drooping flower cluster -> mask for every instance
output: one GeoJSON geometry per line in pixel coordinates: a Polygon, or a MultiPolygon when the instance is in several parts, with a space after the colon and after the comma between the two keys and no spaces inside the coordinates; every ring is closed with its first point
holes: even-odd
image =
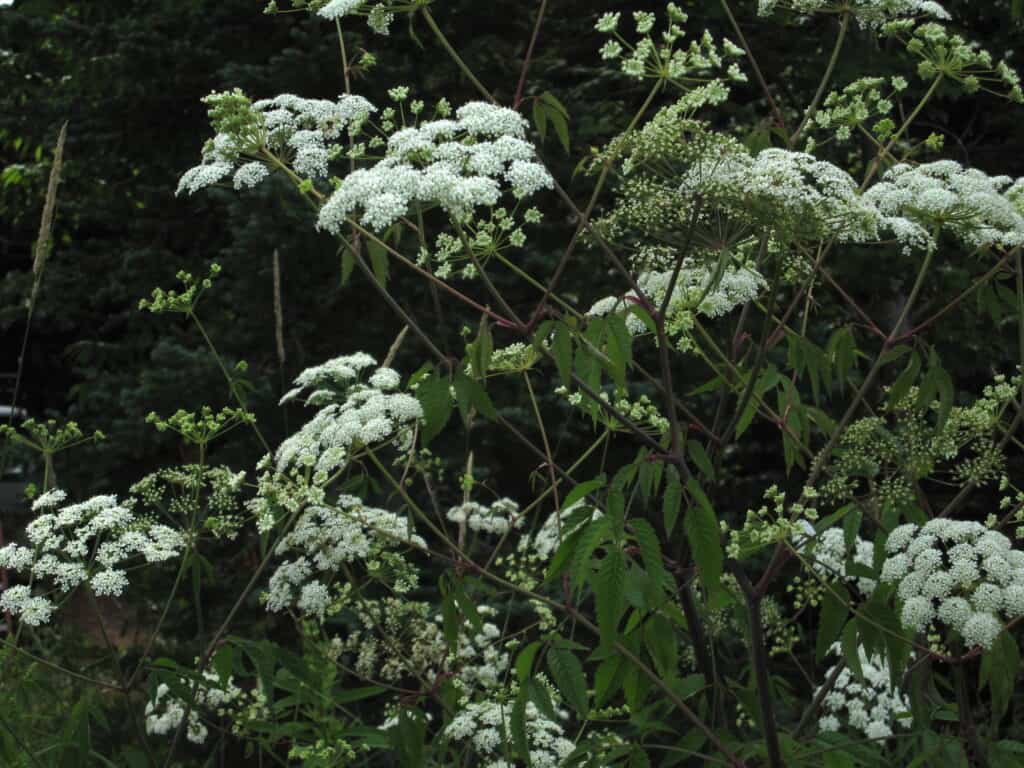
{"type": "Polygon", "coordinates": [[[909,17],[927,17],[945,20],[950,19],[950,15],[939,3],[932,0],[855,0],[851,2],[837,2],[833,0],[758,0],[758,13],[763,16],[771,15],[776,9],[782,8],[801,14],[810,14],[820,12],[836,13],[846,11],[851,12],[863,26],[875,28],[890,20],[909,17]]]}
{"type": "Polygon", "coordinates": [[[180,466],[164,468],[148,475],[130,487],[130,492],[141,499],[146,507],[159,510],[179,520],[190,521],[194,519],[218,538],[235,539],[243,524],[240,499],[246,472],[233,472],[229,467],[188,464],[180,466]]]}
{"type": "MultiPolygon", "coordinates": [[[[822,708],[823,714],[819,720],[819,728],[826,732],[836,732],[845,724],[870,739],[882,739],[893,735],[896,724],[903,729],[910,729],[914,722],[909,715],[910,707],[908,697],[892,685],[889,667],[883,658],[876,656],[869,657],[863,647],[858,647],[858,656],[864,679],[860,680],[848,666],[840,672],[832,689],[825,697],[822,708]]],[[[836,642],[829,651],[835,655],[841,655],[841,646],[836,642]]],[[[829,680],[835,669],[834,665],[826,671],[825,678],[829,680]]]]}
{"type": "Polygon", "coordinates": [[[31,546],[12,543],[0,549],[0,567],[23,573],[31,578],[33,586],[17,585],[0,593],[0,611],[9,611],[31,626],[47,623],[56,607],[48,596],[35,594],[35,588],[45,584],[54,592],[64,595],[86,582],[96,596],[120,595],[128,585],[127,566],[140,558],[148,563],[158,563],[177,557],[186,546],[182,535],[172,528],[135,515],[131,503],[119,503],[113,495],[96,496],[86,501],[60,507],[66,496],[62,490],[53,490],[37,498],[31,509],[40,514],[27,525],[25,533],[31,546]]]}
{"type": "MultiPolygon", "coordinates": [[[[266,718],[269,714],[265,695],[259,685],[251,691],[244,690],[235,685],[232,676],[222,682],[216,672],[208,670],[203,673],[201,684],[197,686],[194,706],[190,709],[185,734],[188,741],[197,744],[204,744],[209,732],[201,717],[202,712],[221,717],[231,716],[233,733],[240,733],[247,722],[266,718]]],[[[147,702],[145,709],[145,726],[147,734],[166,735],[174,733],[184,719],[186,706],[185,701],[175,695],[166,683],[159,683],[152,699],[147,702]]],[[[182,679],[179,684],[188,691],[191,683],[182,679]]]]}
{"type": "Polygon", "coordinates": [[[549,515],[535,533],[520,540],[518,549],[536,556],[542,562],[549,560],[555,553],[565,538],[587,522],[599,519],[603,514],[602,510],[594,509],[584,500],[580,500],[568,507],[549,515]]]}
{"type": "Polygon", "coordinates": [[[458,625],[454,652],[446,639],[443,618],[431,604],[390,597],[377,600],[356,599],[348,607],[354,615],[357,625],[344,639],[336,638],[333,642],[335,653],[353,656],[352,667],[362,678],[381,680],[398,684],[410,678],[430,683],[450,678],[462,695],[493,688],[502,684],[510,662],[498,625],[491,621],[498,613],[492,606],[480,605],[475,607],[480,622],[477,627],[467,619],[458,625]]]}
{"type": "Polygon", "coordinates": [[[519,199],[553,186],[553,178],[537,160],[533,145],[525,140],[526,120],[515,111],[483,102],[470,102],[458,109],[454,119],[438,119],[398,130],[388,140],[386,157],[371,167],[355,170],[344,179],[320,211],[317,227],[336,233],[341,231],[347,218],[361,210],[360,222],[380,232],[416,207],[441,206],[449,216],[460,221],[466,220],[477,207],[495,207],[506,187],[519,199]]]}
{"type": "Polygon", "coordinates": [[[401,383],[401,375],[389,368],[376,368],[364,384],[359,380],[363,372],[376,365],[374,358],[364,352],[336,358],[326,363],[306,370],[295,379],[296,386],[281,399],[282,404],[295,399],[305,390],[313,390],[305,400],[306,405],[322,407],[315,417],[280,445],[274,457],[278,473],[311,469],[315,477],[326,481],[329,474],[345,466],[355,448],[411,437],[412,428],[422,416],[422,409],[417,399],[409,394],[395,391],[401,383]]]}
{"type": "Polygon", "coordinates": [[[880,578],[883,583],[898,583],[897,594],[902,605],[901,618],[903,626],[917,632],[924,631],[931,623],[943,624],[962,638],[965,646],[989,648],[1003,629],[1003,620],[1024,616],[1024,552],[1014,549],[1006,536],[977,522],[937,518],[923,525],[905,524],[894,529],[889,535],[886,545],[888,556],[883,565],[880,578]]]}
{"type": "Polygon", "coordinates": [[[884,215],[883,226],[892,230],[899,240],[907,246],[936,248],[932,231],[939,228],[952,234],[970,248],[993,246],[1008,248],[1024,243],[1024,218],[1006,194],[1013,181],[1008,175],[991,177],[977,169],[966,169],[950,159],[914,166],[899,164],[889,170],[880,181],[867,190],[864,197],[884,215]]]}
{"type": "Polygon", "coordinates": [[[825,530],[815,538],[811,551],[813,559],[812,566],[823,579],[830,580],[837,579],[856,584],[862,595],[871,596],[876,586],[876,581],[870,577],[847,573],[847,560],[870,569],[873,565],[874,547],[869,541],[856,537],[853,543],[852,552],[848,552],[844,531],[840,528],[834,527],[825,530]]]}
{"type": "Polygon", "coordinates": [[[472,501],[468,501],[450,509],[447,514],[447,519],[473,531],[501,535],[508,533],[512,529],[521,528],[525,521],[519,513],[519,505],[513,500],[506,498],[502,498],[487,506],[472,501]]]}
{"type": "Polygon", "coordinates": [[[753,157],[742,151],[723,156],[705,155],[697,158],[680,181],[680,192],[692,198],[699,195],[710,198],[711,204],[731,209],[742,209],[764,222],[772,222],[782,236],[819,238],[833,235],[839,242],[862,242],[878,239],[878,213],[859,194],[857,184],[848,173],[835,165],[806,153],[769,147],[753,157]]]}
{"type": "MultiPolygon", "coordinates": [[[[387,555],[387,551],[407,546],[426,547],[426,542],[416,534],[408,519],[385,510],[367,506],[356,496],[342,495],[333,504],[311,507],[302,513],[292,530],[281,539],[275,550],[276,555],[293,557],[280,564],[270,578],[266,601],[267,610],[278,612],[294,607],[304,616],[322,618],[336,597],[331,588],[334,577],[347,562],[382,560],[394,568],[406,565],[403,561],[387,555]]],[[[393,588],[404,592],[411,586],[408,572],[399,575],[393,588]]]]}
{"type": "MultiPolygon", "coordinates": [[[[503,758],[511,747],[511,725],[512,705],[493,701],[470,703],[455,716],[444,732],[447,737],[456,741],[468,741],[474,753],[491,768],[512,768],[513,764],[503,758]]],[[[526,702],[524,722],[529,753],[530,763],[538,768],[557,768],[575,749],[575,743],[566,737],[563,727],[557,722],[548,718],[531,702],[526,702]]]]}
{"type": "Polygon", "coordinates": [[[591,169],[596,172],[604,162],[615,160],[621,162],[621,174],[614,207],[594,224],[604,237],[613,241],[639,241],[640,245],[678,246],[683,243],[708,251],[711,258],[725,249],[734,250],[766,231],[781,243],[834,238],[842,242],[865,242],[878,239],[879,213],[862,197],[852,177],[839,167],[805,153],[770,147],[753,156],[743,144],[692,118],[692,110],[683,100],[659,111],[642,129],[614,139],[603,152],[597,154],[591,169]]]}
{"type": "Polygon", "coordinates": [[[228,92],[212,93],[203,100],[208,104],[211,123],[217,133],[203,148],[203,162],[182,175],[177,191],[178,195],[185,191],[190,194],[220,181],[233,172],[234,189],[250,188],[267,178],[275,167],[273,158],[289,163],[298,174],[310,178],[325,178],[328,174],[328,162],[344,149],[337,143],[345,133],[356,135],[368,117],[376,108],[361,96],[344,94],[337,101],[304,98],[289,94],[253,102],[238,88],[228,92]]]}
{"type": "MultiPolygon", "coordinates": [[[[636,281],[644,299],[656,308],[661,308],[671,284],[672,292],[666,308],[666,331],[682,351],[690,347],[690,333],[697,315],[714,318],[723,316],[733,309],[755,299],[767,286],[765,280],[753,267],[746,265],[730,265],[720,269],[700,263],[688,257],[684,260],[672,286],[675,269],[641,271],[636,281]]],[[[625,313],[626,328],[634,335],[645,333],[650,329],[636,314],[628,311],[631,306],[642,301],[635,291],[630,291],[621,297],[606,297],[596,301],[586,313],[590,316],[603,316],[614,312],[625,313]]]]}
{"type": "MultiPolygon", "coordinates": [[[[410,10],[409,4],[392,0],[308,0],[291,0],[292,9],[307,8],[321,18],[334,21],[353,16],[365,16],[370,29],[377,34],[386,35],[390,34],[390,26],[394,21],[396,12],[410,10]]],[[[264,12],[268,14],[280,13],[277,0],[270,0],[264,12]]]]}

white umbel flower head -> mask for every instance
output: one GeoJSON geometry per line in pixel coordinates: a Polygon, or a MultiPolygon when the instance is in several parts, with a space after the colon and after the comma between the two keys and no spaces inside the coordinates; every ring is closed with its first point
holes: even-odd
{"type": "Polygon", "coordinates": [[[1007,537],[975,521],[961,521],[939,518],[920,526],[909,524],[898,526],[889,535],[886,545],[888,555],[881,572],[881,581],[898,584],[897,595],[902,603],[901,618],[904,627],[920,633],[934,623],[941,624],[960,636],[967,647],[980,646],[988,650],[1002,630],[1004,622],[1024,615],[1024,554],[1016,551],[1007,537]]]}
{"type": "MultiPolygon", "coordinates": [[[[840,672],[832,689],[825,697],[822,709],[823,714],[819,721],[820,730],[828,732],[841,730],[843,719],[852,730],[858,731],[868,738],[880,739],[892,736],[896,728],[910,729],[914,721],[905,714],[910,712],[909,700],[899,689],[892,686],[889,668],[885,660],[877,656],[869,657],[862,647],[858,647],[858,655],[864,678],[862,683],[847,666],[840,672]]],[[[837,642],[830,649],[830,653],[839,656],[843,651],[837,642]]],[[[836,667],[832,667],[826,671],[825,677],[830,678],[836,667]]]]}
{"type": "MultiPolygon", "coordinates": [[[[180,532],[136,515],[130,502],[121,503],[114,495],[100,495],[78,503],[60,506],[66,497],[63,491],[54,490],[38,498],[32,508],[39,513],[26,527],[25,534],[31,547],[13,543],[0,548],[0,567],[32,578],[33,587],[46,587],[62,594],[88,583],[94,594],[100,596],[120,595],[128,585],[126,566],[140,562],[157,563],[178,557],[185,548],[185,541],[180,532]]],[[[54,603],[46,596],[33,595],[33,589],[25,585],[17,585],[0,593],[0,610],[8,611],[31,626],[47,623],[55,609],[54,603]]]]}
{"type": "Polygon", "coordinates": [[[508,184],[516,198],[524,198],[553,185],[553,178],[537,160],[534,148],[525,138],[526,121],[515,111],[484,102],[470,102],[456,111],[456,118],[429,121],[397,131],[389,139],[386,157],[371,167],[358,169],[347,176],[320,210],[317,227],[335,233],[341,231],[349,217],[357,215],[362,224],[380,232],[408,213],[412,206],[440,205],[453,219],[466,219],[475,208],[496,206],[502,194],[502,184],[508,184]]]}

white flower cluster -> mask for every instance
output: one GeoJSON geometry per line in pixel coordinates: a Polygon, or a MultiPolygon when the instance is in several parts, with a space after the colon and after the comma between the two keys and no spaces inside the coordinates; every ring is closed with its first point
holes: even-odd
{"type": "Polygon", "coordinates": [[[270,577],[265,606],[270,612],[280,612],[294,606],[305,616],[322,618],[333,599],[329,585],[333,574],[337,573],[345,562],[373,560],[385,550],[407,545],[425,548],[427,543],[415,533],[408,519],[382,509],[366,506],[357,496],[341,495],[333,506],[315,506],[304,511],[292,531],[282,538],[275,550],[276,555],[294,554],[298,556],[282,563],[270,577]]]}
{"type": "Polygon", "coordinates": [[[1014,206],[1019,214],[1024,215],[1024,176],[1016,180],[1004,193],[1007,198],[1014,206]]]}
{"type": "MultiPolygon", "coordinates": [[[[814,539],[812,549],[812,567],[823,578],[827,580],[838,579],[856,584],[860,592],[866,596],[871,596],[876,586],[876,581],[869,577],[846,574],[847,553],[848,555],[844,531],[840,528],[834,527],[825,530],[814,539]]],[[[858,536],[853,543],[852,562],[869,568],[873,567],[874,548],[871,542],[862,539],[858,536]]]]}
{"type": "Polygon", "coordinates": [[[314,389],[305,401],[307,405],[323,406],[316,416],[280,445],[275,456],[277,470],[282,473],[292,469],[311,468],[317,477],[326,480],[329,473],[346,465],[352,448],[411,436],[411,428],[422,416],[422,409],[417,399],[409,394],[393,391],[400,385],[401,377],[391,368],[376,368],[365,384],[358,381],[362,372],[375,365],[375,360],[364,352],[334,359],[324,364],[306,370],[295,379],[296,386],[281,399],[282,404],[294,399],[304,390],[314,389]]]}
{"type": "MultiPolygon", "coordinates": [[[[489,689],[501,685],[510,663],[510,657],[501,644],[501,629],[495,624],[488,621],[482,621],[478,632],[467,621],[461,629],[456,659],[449,659],[450,664],[455,670],[455,676],[460,691],[464,694],[473,688],[489,689]]],[[[490,606],[483,605],[476,608],[480,617],[493,617],[497,615],[497,610],[490,606]]],[[[442,618],[439,614],[435,619],[436,623],[441,624],[442,618]]]]}
{"type": "MultiPolygon", "coordinates": [[[[666,312],[666,332],[673,337],[679,337],[678,344],[685,348],[696,313],[712,318],[722,317],[734,308],[755,299],[767,286],[766,281],[754,268],[744,265],[731,265],[722,270],[711,268],[686,257],[678,274],[666,312]]],[[[646,270],[639,274],[636,281],[645,298],[656,307],[660,307],[664,300],[672,278],[673,270],[646,270]]],[[[605,297],[594,303],[586,314],[590,316],[603,316],[615,312],[624,312],[639,299],[635,292],[631,291],[621,297],[605,297]]],[[[626,317],[626,327],[634,335],[644,334],[649,329],[635,313],[630,312],[626,317]]]]}
{"type": "Polygon", "coordinates": [[[439,205],[452,217],[464,221],[476,207],[496,205],[502,193],[502,182],[508,185],[516,198],[524,198],[544,188],[552,188],[554,181],[544,166],[537,162],[534,146],[525,140],[526,120],[515,111],[483,102],[470,102],[457,111],[455,120],[439,119],[396,131],[389,139],[386,157],[371,167],[354,171],[345,178],[320,211],[317,227],[335,233],[342,229],[348,217],[361,208],[361,223],[378,231],[385,229],[407,213],[411,205],[439,205]]]}
{"type": "MultiPolygon", "coordinates": [[[[39,497],[33,504],[33,512],[43,512],[28,524],[25,532],[31,547],[12,543],[0,549],[0,567],[25,573],[31,577],[34,586],[49,581],[56,592],[66,593],[87,582],[96,596],[120,595],[128,584],[126,564],[139,556],[149,563],[162,562],[178,556],[185,546],[184,539],[178,531],[136,516],[128,503],[120,505],[114,495],[96,496],[86,501],[58,508],[66,497],[64,491],[54,490],[39,497]]],[[[17,585],[0,594],[0,610],[19,616],[24,623],[34,626],[46,623],[56,607],[47,596],[34,595],[31,586],[17,585]]]]}
{"type": "MultiPolygon", "coordinates": [[[[219,716],[231,714],[236,723],[235,728],[247,720],[257,719],[267,715],[266,697],[259,688],[250,693],[235,685],[231,676],[223,683],[216,672],[208,670],[203,673],[203,683],[196,690],[195,704],[189,712],[186,737],[191,743],[204,744],[208,735],[208,729],[200,717],[199,710],[207,710],[219,716]]],[[[153,698],[147,702],[145,709],[145,726],[147,734],[162,735],[172,734],[179,726],[185,714],[185,702],[173,694],[167,683],[159,683],[153,698]]],[[[191,684],[182,678],[181,685],[188,688],[191,684]]]]}
{"type": "MultiPolygon", "coordinates": [[[[513,768],[513,764],[503,757],[512,746],[510,741],[512,704],[488,701],[467,704],[452,720],[443,733],[454,741],[469,741],[473,750],[489,768],[513,768]]],[[[530,762],[535,768],[558,768],[575,749],[575,743],[566,737],[563,727],[540,712],[532,702],[526,702],[524,719],[530,762]]]]}
{"type": "Polygon", "coordinates": [[[458,628],[457,650],[452,654],[445,636],[443,615],[433,613],[436,606],[399,597],[389,597],[377,600],[357,600],[347,606],[352,611],[359,626],[343,638],[334,638],[332,644],[338,654],[352,654],[354,671],[363,678],[396,682],[412,677],[428,681],[451,678],[463,697],[477,690],[487,690],[503,684],[510,662],[509,653],[505,650],[500,628],[490,620],[499,613],[490,605],[476,605],[476,611],[481,620],[478,628],[466,619],[458,628]]]}
{"type": "Polygon", "coordinates": [[[681,178],[680,191],[732,202],[740,207],[764,212],[763,220],[790,224],[797,231],[811,230],[818,236],[826,234],[842,242],[864,242],[878,238],[879,213],[859,194],[857,184],[848,173],[835,165],[806,153],[769,147],[754,156],[741,152],[732,152],[724,156],[713,153],[700,157],[681,178]]]}
{"type": "Polygon", "coordinates": [[[271,170],[260,155],[262,149],[269,149],[289,161],[296,172],[310,178],[325,178],[328,174],[328,162],[340,148],[330,146],[341,138],[344,132],[356,133],[376,108],[362,96],[343,94],[337,101],[304,98],[289,94],[250,103],[240,90],[212,94],[203,101],[211,105],[210,114],[219,131],[204,147],[202,163],[186,172],[180,179],[176,194],[186,191],[190,194],[220,181],[234,171],[233,182],[235,189],[252,188],[269,176],[271,170]]]}
{"type": "Polygon", "coordinates": [[[931,230],[940,226],[973,249],[993,245],[1008,248],[1024,244],[1024,218],[1008,194],[1014,181],[1008,176],[991,177],[978,169],[966,169],[950,159],[914,166],[899,164],[889,170],[880,181],[867,190],[864,196],[883,215],[883,226],[890,229],[906,246],[936,248],[931,230]]]}
{"type": "Polygon", "coordinates": [[[447,519],[460,525],[465,525],[472,531],[499,535],[503,535],[514,529],[521,528],[526,520],[519,514],[519,506],[514,500],[503,498],[492,503],[489,507],[475,502],[469,501],[450,509],[447,514],[447,519]]]}
{"type": "Polygon", "coordinates": [[[817,12],[837,12],[848,9],[858,20],[864,26],[876,28],[885,22],[898,18],[917,17],[927,17],[945,20],[951,19],[949,14],[939,3],[932,0],[856,0],[840,3],[833,0],[758,0],[758,13],[763,16],[771,15],[777,8],[784,8],[800,14],[809,14],[817,12]]]}
{"type": "Polygon", "coordinates": [[[580,500],[565,509],[552,513],[532,536],[525,537],[518,543],[518,551],[527,552],[537,557],[542,561],[546,561],[553,556],[564,539],[589,520],[597,520],[604,514],[595,508],[589,518],[584,517],[570,526],[570,519],[578,512],[590,506],[584,500],[580,500]]]}
{"type": "MultiPolygon", "coordinates": [[[[905,729],[911,728],[914,720],[909,716],[910,706],[906,696],[892,686],[890,671],[885,660],[877,656],[869,658],[863,648],[859,646],[858,653],[864,680],[860,682],[848,666],[840,671],[833,688],[825,697],[822,708],[824,713],[819,720],[819,729],[826,732],[837,732],[842,724],[841,717],[845,716],[846,723],[869,739],[882,739],[892,736],[894,723],[905,729]]],[[[837,655],[841,654],[840,644],[836,643],[831,647],[830,652],[837,655]]],[[[830,667],[825,674],[830,678],[836,667],[830,667]]]]}
{"type": "Polygon", "coordinates": [[[350,15],[361,13],[367,16],[367,24],[376,34],[388,35],[395,16],[390,4],[382,2],[371,3],[364,0],[330,0],[317,11],[318,15],[329,20],[337,20],[350,15]]]}
{"type": "Polygon", "coordinates": [[[938,518],[920,526],[909,524],[900,525],[890,533],[886,545],[888,555],[879,577],[883,583],[898,583],[898,596],[902,604],[902,625],[919,633],[935,622],[941,622],[963,638],[965,646],[989,648],[1003,629],[1003,618],[1013,619],[1024,615],[1024,552],[1014,549],[1006,536],[977,522],[938,518]]]}

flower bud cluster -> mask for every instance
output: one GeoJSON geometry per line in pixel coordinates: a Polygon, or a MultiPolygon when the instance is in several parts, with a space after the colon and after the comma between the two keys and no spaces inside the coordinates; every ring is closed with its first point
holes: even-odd
{"type": "Polygon", "coordinates": [[[863,27],[876,29],[893,19],[923,17],[945,20],[951,19],[949,13],[939,3],[932,0],[856,0],[848,1],[826,0],[758,0],[758,11],[760,16],[769,16],[779,8],[803,15],[818,13],[851,13],[863,27]]]}
{"type": "Polygon", "coordinates": [[[665,80],[685,90],[706,81],[713,72],[723,71],[727,80],[744,83],[747,79],[736,62],[726,65],[726,60],[743,56],[744,50],[724,37],[720,45],[716,44],[711,34],[706,29],[699,39],[692,40],[688,47],[676,47],[686,34],[682,26],[689,16],[674,3],[667,3],[668,26],[660,35],[660,45],[652,34],[656,19],[655,13],[643,11],[634,12],[635,32],[641,38],[633,44],[618,32],[621,13],[604,13],[595,24],[596,31],[612,36],[600,49],[601,56],[605,61],[621,60],[621,72],[637,80],[650,79],[665,80]]]}
{"type": "Polygon", "coordinates": [[[465,526],[475,532],[503,535],[514,529],[520,529],[526,520],[520,515],[519,506],[515,501],[507,498],[502,498],[487,506],[471,501],[467,501],[462,504],[451,508],[446,515],[447,519],[461,526],[465,526]]]}

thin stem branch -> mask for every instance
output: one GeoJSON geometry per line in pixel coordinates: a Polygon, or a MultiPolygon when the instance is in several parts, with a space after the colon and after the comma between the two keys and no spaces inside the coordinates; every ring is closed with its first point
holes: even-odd
{"type": "Polygon", "coordinates": [[[772,95],[770,89],[758,64],[750,46],[735,17],[727,0],[720,0],[720,3],[741,46],[744,50],[756,78],[776,119],[779,127],[786,131],[786,121],[772,95]]]}
{"type": "Polygon", "coordinates": [[[545,14],[547,4],[547,0],[541,0],[540,6],[525,56],[514,96],[512,108],[518,110],[521,104],[528,72],[531,63],[534,50],[545,14]]]}
{"type": "Polygon", "coordinates": [[[840,53],[847,34],[852,14],[849,10],[843,13],[839,33],[827,66],[812,101],[796,131],[790,137],[788,143],[790,147],[795,146],[799,138],[810,123],[816,113],[839,58],[840,53]]]}
{"type": "Polygon", "coordinates": [[[782,758],[774,707],[774,702],[768,666],[768,656],[765,642],[760,608],[762,596],[754,589],[739,563],[732,562],[730,569],[735,576],[746,599],[750,639],[751,657],[756,679],[761,712],[762,723],[770,768],[782,768],[785,764],[782,758]]]}

